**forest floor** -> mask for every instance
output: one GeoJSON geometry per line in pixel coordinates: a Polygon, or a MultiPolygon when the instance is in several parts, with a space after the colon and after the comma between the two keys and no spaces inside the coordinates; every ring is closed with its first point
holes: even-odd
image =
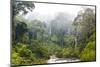
{"type": "Polygon", "coordinates": [[[77,62],[81,60],[77,58],[58,58],[54,55],[53,55],[51,56],[50,57],[50,58],[47,63],[56,63],[69,62],[77,62]]]}

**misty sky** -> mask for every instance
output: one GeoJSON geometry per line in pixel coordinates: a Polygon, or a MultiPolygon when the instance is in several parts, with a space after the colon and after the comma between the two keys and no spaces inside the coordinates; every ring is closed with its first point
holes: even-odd
{"type": "Polygon", "coordinates": [[[25,17],[26,18],[30,20],[31,20],[37,19],[43,21],[48,22],[54,19],[55,17],[55,15],[56,17],[58,13],[64,13],[68,16],[70,20],[73,20],[76,15],[77,17],[77,13],[81,10],[83,10],[81,9],[87,7],[85,6],[86,7],[81,6],[71,5],[66,5],[58,4],[54,4],[40,3],[34,3],[35,5],[35,9],[33,9],[33,11],[28,13],[25,17]]]}

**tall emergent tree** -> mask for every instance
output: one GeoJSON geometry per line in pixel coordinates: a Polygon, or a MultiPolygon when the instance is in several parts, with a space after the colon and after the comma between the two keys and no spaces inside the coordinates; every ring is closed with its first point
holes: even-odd
{"type": "Polygon", "coordinates": [[[12,6],[11,4],[12,12],[12,40],[14,44],[15,36],[16,36],[15,29],[16,31],[15,26],[15,22],[17,22],[13,19],[19,14],[20,14],[21,11],[23,15],[24,13],[24,15],[28,13],[28,11],[32,11],[35,7],[34,3],[30,1],[20,1],[14,0],[11,2],[12,6]]]}
{"type": "Polygon", "coordinates": [[[77,45],[82,47],[82,50],[85,46],[87,45],[85,45],[88,39],[95,31],[96,22],[95,17],[95,11],[91,10],[93,9],[88,8],[86,9],[85,9],[81,11],[80,12],[74,20],[74,23],[73,24],[75,28],[74,32],[76,37],[76,43],[77,45]]]}

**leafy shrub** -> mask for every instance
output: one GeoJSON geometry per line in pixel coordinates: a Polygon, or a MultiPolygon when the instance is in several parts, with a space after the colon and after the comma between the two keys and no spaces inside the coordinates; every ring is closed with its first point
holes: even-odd
{"type": "Polygon", "coordinates": [[[12,64],[16,64],[16,65],[21,63],[22,59],[23,58],[19,56],[19,53],[16,53],[14,50],[12,53],[12,64]]]}
{"type": "Polygon", "coordinates": [[[60,48],[59,46],[54,43],[50,42],[49,43],[45,42],[37,41],[38,40],[33,40],[33,42],[29,48],[30,48],[30,51],[31,49],[33,53],[37,54],[38,57],[46,59],[49,59],[51,55],[55,54],[60,48]]]}
{"type": "Polygon", "coordinates": [[[41,58],[37,58],[37,61],[36,59],[34,63],[33,61],[33,64],[46,64],[47,63],[46,59],[41,58]]]}
{"type": "Polygon", "coordinates": [[[37,54],[33,53],[32,52],[28,47],[26,44],[18,43],[15,48],[13,48],[12,52],[13,50],[12,55],[12,64],[19,64],[17,65],[21,64],[25,64],[25,65],[29,64],[33,64],[37,59],[36,55],[37,54]]]}
{"type": "Polygon", "coordinates": [[[96,51],[95,46],[95,41],[91,42],[91,40],[84,49],[80,55],[81,62],[82,61],[92,61],[96,60],[96,53],[95,49],[96,51]]]}
{"type": "Polygon", "coordinates": [[[73,56],[73,48],[71,47],[67,48],[64,48],[60,49],[56,55],[57,57],[62,58],[68,58],[73,56]]]}
{"type": "Polygon", "coordinates": [[[75,47],[73,50],[72,55],[74,57],[79,58],[80,52],[80,48],[79,47],[75,47]]]}

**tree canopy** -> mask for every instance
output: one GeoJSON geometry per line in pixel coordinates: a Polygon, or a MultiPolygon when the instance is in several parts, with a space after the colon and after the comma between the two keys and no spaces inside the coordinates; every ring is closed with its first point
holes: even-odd
{"type": "Polygon", "coordinates": [[[85,8],[87,9],[80,10],[76,17],[74,17],[74,20],[68,20],[70,19],[68,15],[64,13],[61,13],[61,12],[56,15],[55,18],[48,22],[42,20],[36,19],[30,20],[25,18],[22,14],[26,14],[30,11],[34,10],[35,6],[33,2],[27,1],[16,1],[18,2],[13,2],[13,4],[12,4],[14,16],[13,21],[14,25],[12,25],[13,29],[12,34],[14,34],[15,40],[12,41],[14,42],[12,45],[12,64],[15,65],[21,65],[38,64],[45,64],[49,63],[47,61],[51,58],[49,57],[53,55],[56,56],[56,57],[61,59],[72,58],[77,58],[81,60],[79,61],[95,61],[96,59],[96,18],[96,14],[94,10],[90,8],[85,8]],[[21,11],[22,13],[21,15],[20,13],[21,11]]]}

